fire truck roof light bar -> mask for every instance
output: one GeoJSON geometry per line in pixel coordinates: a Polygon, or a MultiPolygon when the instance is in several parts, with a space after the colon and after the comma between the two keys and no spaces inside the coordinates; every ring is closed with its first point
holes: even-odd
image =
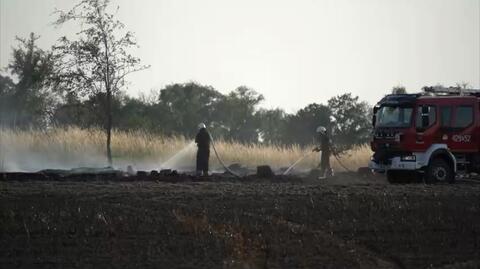
{"type": "Polygon", "coordinates": [[[480,89],[465,89],[458,87],[450,87],[435,86],[431,87],[424,87],[423,90],[425,93],[429,93],[437,95],[461,95],[459,96],[471,95],[480,96],[480,89]]]}

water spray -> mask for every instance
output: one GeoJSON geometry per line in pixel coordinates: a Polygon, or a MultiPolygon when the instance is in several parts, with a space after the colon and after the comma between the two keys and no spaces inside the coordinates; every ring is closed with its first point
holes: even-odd
{"type": "MultiPolygon", "coordinates": [[[[307,157],[314,152],[312,151],[313,152],[309,152],[300,158],[294,163],[286,170],[285,171],[282,175],[286,175],[297,165],[307,157]]],[[[338,154],[334,153],[333,155],[341,167],[347,171],[348,172],[353,172],[345,166],[340,160],[338,154]]]]}
{"type": "Polygon", "coordinates": [[[174,169],[178,168],[179,163],[181,163],[186,157],[190,155],[191,151],[193,151],[194,145],[195,144],[193,141],[187,145],[182,149],[172,156],[161,165],[161,168],[164,169],[168,168],[170,169],[174,169]]]}
{"type": "Polygon", "coordinates": [[[298,164],[311,154],[314,152],[312,151],[310,152],[309,152],[300,158],[284,171],[285,172],[281,175],[286,175],[298,164]]]}

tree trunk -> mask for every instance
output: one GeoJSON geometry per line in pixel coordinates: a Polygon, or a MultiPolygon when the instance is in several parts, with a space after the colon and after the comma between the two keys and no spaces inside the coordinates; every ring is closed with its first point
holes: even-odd
{"type": "MultiPolygon", "coordinates": [[[[102,24],[103,41],[105,49],[106,71],[104,79],[105,81],[106,97],[107,121],[106,125],[107,139],[107,157],[109,166],[112,167],[111,141],[112,117],[112,91],[111,78],[110,69],[109,52],[109,48],[108,44],[107,35],[102,24]]],[[[102,13],[98,9],[99,14],[102,13]]]]}
{"type": "Polygon", "coordinates": [[[107,115],[106,129],[107,139],[107,145],[106,143],[107,149],[107,153],[108,163],[111,168],[112,166],[112,162],[111,143],[111,139],[112,119],[112,113],[111,109],[112,95],[110,90],[108,90],[107,93],[106,103],[107,115]]]}

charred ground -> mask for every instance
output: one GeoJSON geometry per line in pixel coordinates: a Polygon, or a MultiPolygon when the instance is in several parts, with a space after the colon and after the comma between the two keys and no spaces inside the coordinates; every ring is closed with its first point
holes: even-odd
{"type": "Polygon", "coordinates": [[[422,268],[431,267],[474,268],[480,266],[480,184],[473,182],[460,182],[454,185],[425,185],[421,184],[389,185],[381,178],[361,178],[345,174],[324,181],[289,178],[258,179],[253,177],[241,180],[214,177],[210,179],[180,176],[170,183],[164,180],[123,182],[106,180],[79,181],[17,181],[5,180],[0,182],[0,267],[75,268],[123,267],[160,268],[422,268]]]}

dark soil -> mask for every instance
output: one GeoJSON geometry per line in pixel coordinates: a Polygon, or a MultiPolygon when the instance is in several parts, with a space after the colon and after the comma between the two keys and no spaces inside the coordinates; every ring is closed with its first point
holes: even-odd
{"type": "Polygon", "coordinates": [[[0,268],[251,268],[478,268],[480,264],[480,183],[461,181],[453,185],[387,185],[384,178],[360,178],[350,175],[341,175],[336,178],[321,181],[290,178],[275,178],[264,180],[253,178],[221,180],[221,177],[177,179],[175,183],[160,181],[47,181],[0,181],[0,268]]]}

